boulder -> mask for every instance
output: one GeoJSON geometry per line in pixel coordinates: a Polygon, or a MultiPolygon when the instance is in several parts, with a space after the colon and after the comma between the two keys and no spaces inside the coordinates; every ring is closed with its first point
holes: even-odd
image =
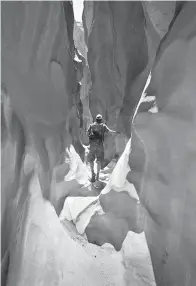
{"type": "Polygon", "coordinates": [[[91,217],[85,231],[89,242],[94,243],[101,246],[106,243],[112,244],[117,251],[120,251],[124,240],[126,237],[129,230],[135,233],[140,234],[143,230],[143,225],[140,219],[140,205],[138,196],[133,185],[128,182],[126,178],[130,168],[128,163],[130,151],[130,146],[131,140],[129,140],[124,151],[116,165],[113,170],[108,183],[105,187],[101,192],[99,198],[99,203],[104,213],[99,215],[96,213],[97,205],[94,205],[94,214],[92,211],[88,213],[91,217]]]}

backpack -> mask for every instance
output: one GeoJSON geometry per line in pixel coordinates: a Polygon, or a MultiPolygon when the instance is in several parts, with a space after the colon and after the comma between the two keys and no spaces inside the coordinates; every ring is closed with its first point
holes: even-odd
{"type": "Polygon", "coordinates": [[[90,131],[89,138],[90,142],[97,142],[102,143],[104,140],[104,128],[103,123],[99,123],[101,124],[92,124],[90,127],[90,131]]]}

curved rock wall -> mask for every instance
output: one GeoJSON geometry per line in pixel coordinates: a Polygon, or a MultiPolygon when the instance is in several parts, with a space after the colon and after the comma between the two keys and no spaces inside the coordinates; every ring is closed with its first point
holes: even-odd
{"type": "MultiPolygon", "coordinates": [[[[68,228],[63,230],[57,217],[61,210],[67,196],[91,196],[90,201],[98,204],[93,206],[83,228],[84,215],[76,224],[85,231],[89,241],[100,246],[108,242],[114,245],[116,250],[120,250],[129,230],[136,233],[134,237],[139,237],[144,229],[151,255],[157,286],[193,286],[196,280],[195,271],[196,258],[195,248],[196,235],[194,224],[196,204],[195,190],[196,120],[195,114],[196,64],[195,58],[196,42],[195,32],[196,22],[195,18],[196,4],[190,2],[177,4],[174,15],[173,2],[168,10],[172,13],[160,25],[156,25],[156,17],[152,16],[144,3],[138,2],[85,2],[84,21],[85,41],[88,47],[88,62],[91,73],[92,87],[90,91],[90,107],[93,117],[98,111],[103,114],[108,125],[132,135],[125,150],[112,174],[111,179],[99,196],[96,190],[87,188],[88,175],[73,147],[65,148],[73,144],[78,153],[84,153],[80,140],[79,127],[82,127],[81,83],[84,73],[84,59],[76,50],[73,40],[74,19],[71,2],[2,2],[2,94],[1,98],[2,144],[2,285],[62,285],[66,283],[76,285],[80,283],[86,285],[125,285],[133,282],[129,275],[129,271],[123,272],[127,266],[127,260],[121,261],[120,254],[110,253],[108,262],[96,262],[96,257],[70,238],[68,228]],[[138,107],[138,104],[151,67],[151,80],[142,97],[138,107]],[[140,205],[133,195],[133,189],[129,182],[134,184],[139,197],[140,205]],[[137,113],[132,126],[130,125],[136,109],[137,113]],[[111,264],[116,258],[117,264],[111,264]]],[[[116,152],[116,145],[113,137],[108,137],[105,142],[108,152],[104,164],[108,164],[116,152]]],[[[83,214],[83,203],[78,210],[79,214],[83,214]]]]}
{"type": "MultiPolygon", "coordinates": [[[[165,29],[161,29],[161,25],[156,27],[157,37],[156,48],[154,52],[155,63],[152,62],[153,66],[150,83],[144,93],[144,98],[141,102],[133,126],[131,152],[129,160],[131,169],[126,178],[135,185],[143,207],[140,210],[144,217],[144,227],[152,259],[157,285],[194,285],[195,277],[194,267],[196,254],[194,250],[196,234],[194,230],[195,202],[195,195],[194,190],[196,183],[194,177],[196,165],[194,161],[196,140],[195,135],[195,98],[194,94],[196,73],[196,66],[194,54],[195,48],[195,30],[196,24],[194,15],[196,7],[194,3],[178,3],[175,8],[170,2],[170,16],[166,18],[165,29]]],[[[108,241],[119,248],[122,243],[123,232],[117,228],[117,233],[113,234],[107,229],[110,234],[105,239],[105,234],[101,233],[101,226],[110,224],[103,220],[111,220],[111,225],[117,223],[113,217],[108,218],[106,214],[99,217],[92,217],[91,221],[87,228],[88,238],[101,244],[108,241]]],[[[154,25],[152,17],[147,9],[150,24],[154,25]]],[[[107,198],[100,197],[103,207],[107,198]]],[[[96,29],[96,17],[91,30],[96,29]]],[[[152,35],[149,31],[147,23],[147,31],[152,35]]]]}
{"type": "Polygon", "coordinates": [[[60,200],[61,196],[55,195],[56,189],[51,187],[54,166],[61,164],[65,150],[72,143],[83,157],[84,151],[79,139],[79,128],[81,124],[79,107],[80,103],[77,98],[77,82],[81,80],[82,74],[82,68],[81,61],[76,61],[76,51],[73,40],[73,30],[74,20],[71,2],[2,2],[2,86],[1,90],[2,96],[1,106],[3,123],[2,144],[2,213],[1,217],[2,235],[2,286],[8,280],[7,285],[30,285],[21,279],[22,267],[25,250],[25,237],[27,233],[29,202],[30,193],[28,191],[28,174],[30,170],[25,170],[24,161],[27,153],[32,158],[28,164],[30,169],[35,168],[40,180],[42,195],[53,203],[54,195],[60,200]],[[18,265],[18,271],[13,269],[8,271],[9,267],[14,267],[18,265]]]}
{"type": "Polygon", "coordinates": [[[44,173],[47,174],[57,162],[62,151],[63,145],[69,145],[69,130],[73,128],[77,134],[79,126],[75,121],[73,126],[70,125],[69,116],[74,113],[77,118],[77,96],[76,98],[77,79],[80,78],[80,69],[77,62],[74,61],[75,53],[73,43],[73,14],[71,2],[60,3],[50,3],[46,2],[34,3],[10,3],[2,2],[2,82],[6,85],[11,102],[12,107],[19,118],[27,134],[31,134],[32,140],[35,148],[39,156],[44,173]],[[51,155],[50,149],[57,143],[55,142],[59,142],[55,155],[51,155]]]}
{"type": "Polygon", "coordinates": [[[141,152],[137,145],[133,145],[130,157],[130,165],[134,173],[132,174],[139,192],[141,202],[144,207],[145,225],[145,230],[147,241],[151,254],[157,285],[188,285],[192,286],[195,282],[196,235],[194,223],[196,204],[195,188],[196,184],[195,177],[196,169],[195,158],[196,152],[195,148],[196,136],[196,119],[195,115],[196,107],[195,91],[196,65],[195,57],[196,43],[195,31],[196,23],[195,15],[196,9],[195,3],[187,2],[179,8],[173,22],[160,45],[152,72],[152,79],[146,91],[147,96],[155,96],[159,112],[154,114],[139,110],[134,122],[133,140],[138,140],[142,142],[143,158],[140,162],[134,160],[135,156],[141,152]]]}
{"type": "Polygon", "coordinates": [[[106,136],[105,143],[105,160],[103,167],[107,165],[116,154],[121,155],[127,142],[126,137],[130,137],[131,133],[131,122],[137,105],[139,101],[147,79],[155,59],[157,49],[161,39],[165,35],[174,14],[175,6],[174,2],[167,4],[162,3],[130,2],[127,1],[123,2],[100,1],[100,2],[84,2],[83,22],[86,42],[88,47],[88,61],[91,74],[92,84],[89,96],[89,103],[91,112],[93,117],[98,113],[102,113],[107,124],[112,128],[116,128],[125,134],[125,138],[115,138],[110,136],[106,136]]]}
{"type": "MultiPolygon", "coordinates": [[[[91,75],[92,85],[89,96],[89,105],[93,119],[97,113],[101,113],[109,127],[119,130],[127,135],[125,136],[130,136],[130,123],[136,106],[139,100],[149,72],[146,68],[148,64],[148,55],[147,40],[145,34],[145,21],[144,14],[141,2],[121,2],[102,1],[98,2],[85,2],[84,5],[83,19],[85,35],[88,48],[88,62],[91,75]]],[[[122,154],[124,148],[127,142],[126,138],[118,138],[108,135],[105,139],[105,160],[102,167],[106,166],[116,154],[122,154]]]]}
{"type": "MultiPolygon", "coordinates": [[[[123,100],[127,100],[131,98],[133,103],[135,97],[137,97],[136,102],[133,106],[138,102],[138,97],[131,93],[130,89],[136,79],[146,66],[148,61],[147,46],[144,25],[144,16],[142,4],[138,2],[117,2],[102,1],[94,2],[91,7],[92,12],[87,14],[90,5],[85,3],[84,8],[84,22],[87,28],[88,44],[88,62],[91,73],[92,87],[90,98],[90,107],[93,117],[99,112],[102,113],[107,123],[112,127],[116,127],[116,119],[121,108],[124,107],[123,100]]],[[[132,108],[129,104],[131,110],[132,108]]]]}
{"type": "Polygon", "coordinates": [[[84,28],[83,28],[81,23],[76,23],[75,21],[74,28],[74,41],[77,48],[80,53],[82,54],[83,58],[83,76],[81,81],[80,96],[81,101],[83,108],[82,117],[83,121],[83,125],[81,131],[81,140],[83,144],[88,145],[89,141],[87,136],[86,133],[88,127],[91,122],[92,124],[92,118],[91,113],[89,107],[89,92],[91,85],[91,78],[89,69],[87,61],[87,45],[86,45],[84,37],[85,37],[84,28]]]}
{"type": "Polygon", "coordinates": [[[74,43],[77,48],[84,57],[87,58],[87,48],[85,44],[84,33],[84,29],[82,25],[83,24],[75,21],[74,24],[74,28],[73,35],[74,43]]]}
{"type": "Polygon", "coordinates": [[[169,25],[173,18],[176,6],[176,1],[169,1],[169,3],[164,1],[143,1],[144,7],[145,7],[152,24],[161,38],[167,33],[169,25]]]}

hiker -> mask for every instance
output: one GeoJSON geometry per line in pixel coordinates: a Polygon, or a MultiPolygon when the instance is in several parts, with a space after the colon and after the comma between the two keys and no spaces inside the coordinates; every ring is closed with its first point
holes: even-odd
{"type": "Polygon", "coordinates": [[[99,179],[99,174],[101,167],[101,162],[103,161],[104,157],[104,145],[103,147],[104,135],[106,133],[120,133],[110,129],[103,123],[102,122],[102,116],[103,115],[99,114],[96,117],[96,121],[90,125],[87,131],[87,134],[89,138],[89,142],[90,146],[89,152],[87,156],[87,160],[90,164],[91,171],[92,175],[91,181],[94,182],[99,179]],[[94,168],[94,160],[97,159],[97,174],[95,177],[94,168]]]}

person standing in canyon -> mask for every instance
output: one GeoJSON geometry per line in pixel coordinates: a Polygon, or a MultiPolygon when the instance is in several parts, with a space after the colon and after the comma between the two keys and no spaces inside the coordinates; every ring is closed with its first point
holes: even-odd
{"type": "Polygon", "coordinates": [[[87,132],[89,139],[90,148],[88,153],[87,156],[87,160],[90,164],[91,171],[92,175],[91,181],[94,182],[99,180],[99,175],[101,168],[101,162],[103,162],[104,158],[104,148],[103,144],[104,140],[104,134],[107,133],[113,133],[118,134],[119,132],[112,130],[107,127],[107,125],[102,122],[102,116],[103,115],[99,114],[96,117],[96,121],[93,123],[89,125],[87,132]],[[97,175],[95,175],[94,168],[94,162],[96,158],[97,160],[97,175]]]}

